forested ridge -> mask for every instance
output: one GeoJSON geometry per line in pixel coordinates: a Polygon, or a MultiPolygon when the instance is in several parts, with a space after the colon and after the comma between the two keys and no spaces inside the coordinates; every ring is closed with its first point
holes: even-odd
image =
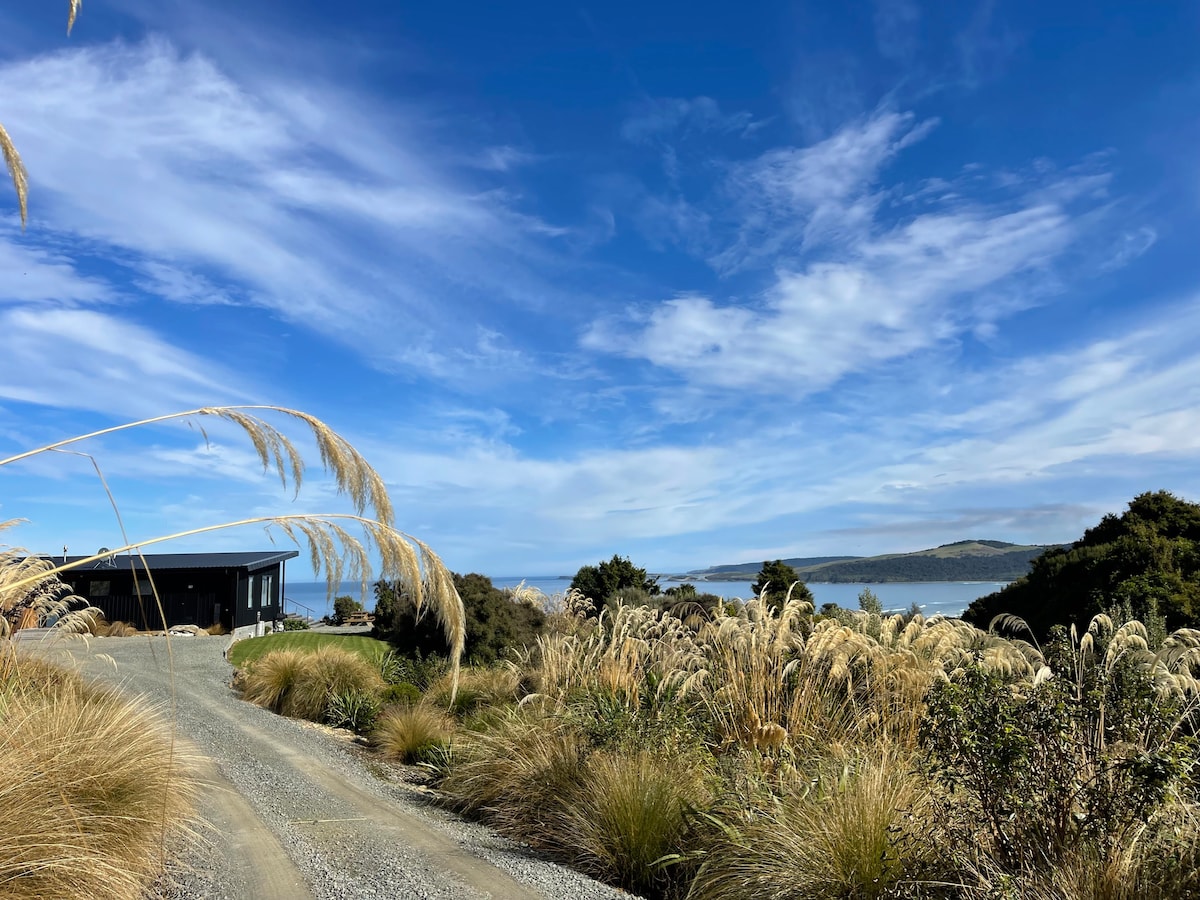
{"type": "MultiPolygon", "coordinates": [[[[1048,549],[1048,545],[1019,545],[993,540],[966,540],[912,553],[862,557],[793,558],[782,561],[795,569],[799,577],[807,582],[862,583],[960,581],[1013,581],[1029,573],[1031,561],[1048,549]]],[[[755,563],[716,566],[688,574],[709,581],[747,580],[754,577],[761,564],[755,563]]]]}

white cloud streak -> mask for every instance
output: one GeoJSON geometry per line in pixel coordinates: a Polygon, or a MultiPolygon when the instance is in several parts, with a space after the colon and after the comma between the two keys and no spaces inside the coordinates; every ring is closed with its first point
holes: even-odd
{"type": "MultiPolygon", "coordinates": [[[[270,308],[286,319],[360,349],[377,360],[436,366],[439,358],[427,350],[452,338],[458,318],[443,300],[483,316],[499,301],[535,307],[556,294],[533,271],[531,259],[551,263],[539,244],[562,231],[514,209],[504,193],[463,183],[438,162],[437,138],[415,112],[396,122],[397,110],[372,115],[370,101],[281,73],[261,73],[253,89],[234,81],[203,55],[183,55],[162,38],[142,43],[95,46],[9,64],[0,69],[0,91],[6,98],[6,119],[27,161],[39,201],[34,212],[38,229],[46,223],[114,249],[145,276],[140,283],[171,299],[194,303],[252,303],[270,308]]],[[[514,154],[493,153],[493,163],[515,164],[514,154]]]]}
{"type": "Polygon", "coordinates": [[[699,294],[677,296],[627,318],[600,320],[583,336],[584,346],[647,361],[681,376],[691,386],[802,396],[828,388],[852,373],[864,372],[970,334],[988,337],[999,321],[1048,297],[1054,289],[1053,266],[1077,240],[1083,229],[1071,204],[1099,204],[1107,180],[1101,172],[1012,180],[1005,198],[973,202],[946,183],[907,197],[878,187],[882,170],[899,152],[921,140],[935,124],[898,113],[881,112],[807,148],[775,150],[734,168],[726,189],[737,225],[733,244],[710,260],[720,272],[766,263],[776,270],[770,286],[752,301],[721,301],[699,294]]]}

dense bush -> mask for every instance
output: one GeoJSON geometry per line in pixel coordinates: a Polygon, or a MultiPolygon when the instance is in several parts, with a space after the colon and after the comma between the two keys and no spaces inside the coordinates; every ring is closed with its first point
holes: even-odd
{"type": "MultiPolygon", "coordinates": [[[[510,595],[494,586],[488,577],[476,574],[455,575],[453,579],[466,613],[464,657],[474,665],[487,665],[505,657],[510,651],[532,644],[545,624],[545,613],[531,603],[513,599],[510,595]]],[[[395,585],[380,581],[375,586],[376,606],[375,634],[393,645],[400,654],[417,659],[446,656],[448,650],[443,632],[429,615],[420,615],[406,593],[395,585]]],[[[420,683],[409,676],[403,679],[420,683]]]]}
{"type": "Polygon", "coordinates": [[[996,615],[1010,614],[1022,617],[1040,639],[1056,624],[1084,627],[1092,617],[1122,603],[1140,620],[1161,613],[1169,629],[1200,625],[1200,504],[1184,501],[1164,491],[1138,495],[1120,517],[1108,514],[1069,548],[1055,548],[1034,559],[1029,574],[1000,591],[975,600],[964,613],[964,619],[984,629],[996,615]]]}
{"type": "MultiPolygon", "coordinates": [[[[1174,792],[1186,786],[1197,760],[1181,695],[1156,688],[1152,673],[1136,662],[1145,645],[1145,630],[1131,625],[1113,634],[1110,621],[1100,617],[1080,642],[1061,632],[1047,653],[1046,665],[1032,682],[1016,688],[1003,673],[970,666],[953,679],[933,686],[921,735],[930,775],[947,790],[942,796],[942,817],[960,854],[983,853],[987,863],[1012,874],[1057,868],[1081,856],[1111,863],[1130,857],[1137,861],[1174,792]]],[[[1126,865],[1115,877],[1128,875],[1126,865]]]]}
{"type": "Polygon", "coordinates": [[[380,702],[385,706],[413,706],[420,702],[423,693],[416,685],[406,682],[400,682],[387,685],[380,694],[380,702]]]}
{"type": "Polygon", "coordinates": [[[781,607],[785,600],[789,595],[799,601],[813,603],[813,597],[810,590],[793,568],[780,560],[764,561],[751,588],[753,594],[777,608],[781,607]]]}
{"type": "Polygon", "coordinates": [[[333,605],[333,625],[342,625],[352,613],[364,611],[362,603],[349,595],[336,596],[333,605]]]}

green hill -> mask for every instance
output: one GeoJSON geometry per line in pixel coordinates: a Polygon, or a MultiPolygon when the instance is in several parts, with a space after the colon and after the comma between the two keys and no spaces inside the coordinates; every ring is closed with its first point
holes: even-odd
{"type": "MultiPolygon", "coordinates": [[[[865,557],[837,557],[795,558],[784,560],[807,582],[863,583],[950,581],[1013,581],[1029,573],[1032,560],[1054,545],[1020,545],[994,540],[965,540],[915,552],[865,557]]],[[[691,572],[687,575],[698,580],[717,581],[753,580],[763,563],[757,562],[715,566],[691,572]]]]}

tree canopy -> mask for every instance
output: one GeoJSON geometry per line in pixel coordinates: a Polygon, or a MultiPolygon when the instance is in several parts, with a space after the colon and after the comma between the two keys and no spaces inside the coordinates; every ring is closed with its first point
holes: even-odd
{"type": "Polygon", "coordinates": [[[597,610],[612,595],[623,589],[634,588],[653,596],[659,594],[660,589],[656,579],[648,576],[646,569],[635,566],[628,557],[621,557],[615,554],[610,560],[601,562],[596,565],[586,565],[580,568],[571,581],[570,588],[578,591],[595,603],[597,610]]]}
{"type": "Polygon", "coordinates": [[[985,629],[996,615],[1013,614],[1025,620],[1036,636],[1044,636],[1052,626],[1074,624],[1083,629],[1095,614],[1121,607],[1140,619],[1163,615],[1169,628],[1200,625],[1200,505],[1185,501],[1164,490],[1137,495],[1122,515],[1107,514],[1070,547],[1052,549],[1033,560],[1030,573],[997,592],[973,601],[962,618],[985,629]]]}
{"type": "MultiPolygon", "coordinates": [[[[514,599],[506,592],[495,587],[488,577],[479,574],[455,575],[451,576],[466,613],[464,657],[473,664],[489,664],[503,658],[510,648],[528,645],[534,641],[545,623],[545,613],[532,604],[514,599]]],[[[443,633],[431,615],[417,615],[415,605],[403,588],[391,582],[381,581],[375,584],[376,608],[375,634],[402,653],[426,656],[448,656],[449,649],[443,633]]]]}
{"type": "Polygon", "coordinates": [[[801,580],[794,568],[781,560],[777,560],[764,562],[752,586],[752,591],[756,597],[760,597],[773,607],[777,608],[782,606],[790,588],[793,598],[813,602],[813,596],[807,586],[801,580]]]}

